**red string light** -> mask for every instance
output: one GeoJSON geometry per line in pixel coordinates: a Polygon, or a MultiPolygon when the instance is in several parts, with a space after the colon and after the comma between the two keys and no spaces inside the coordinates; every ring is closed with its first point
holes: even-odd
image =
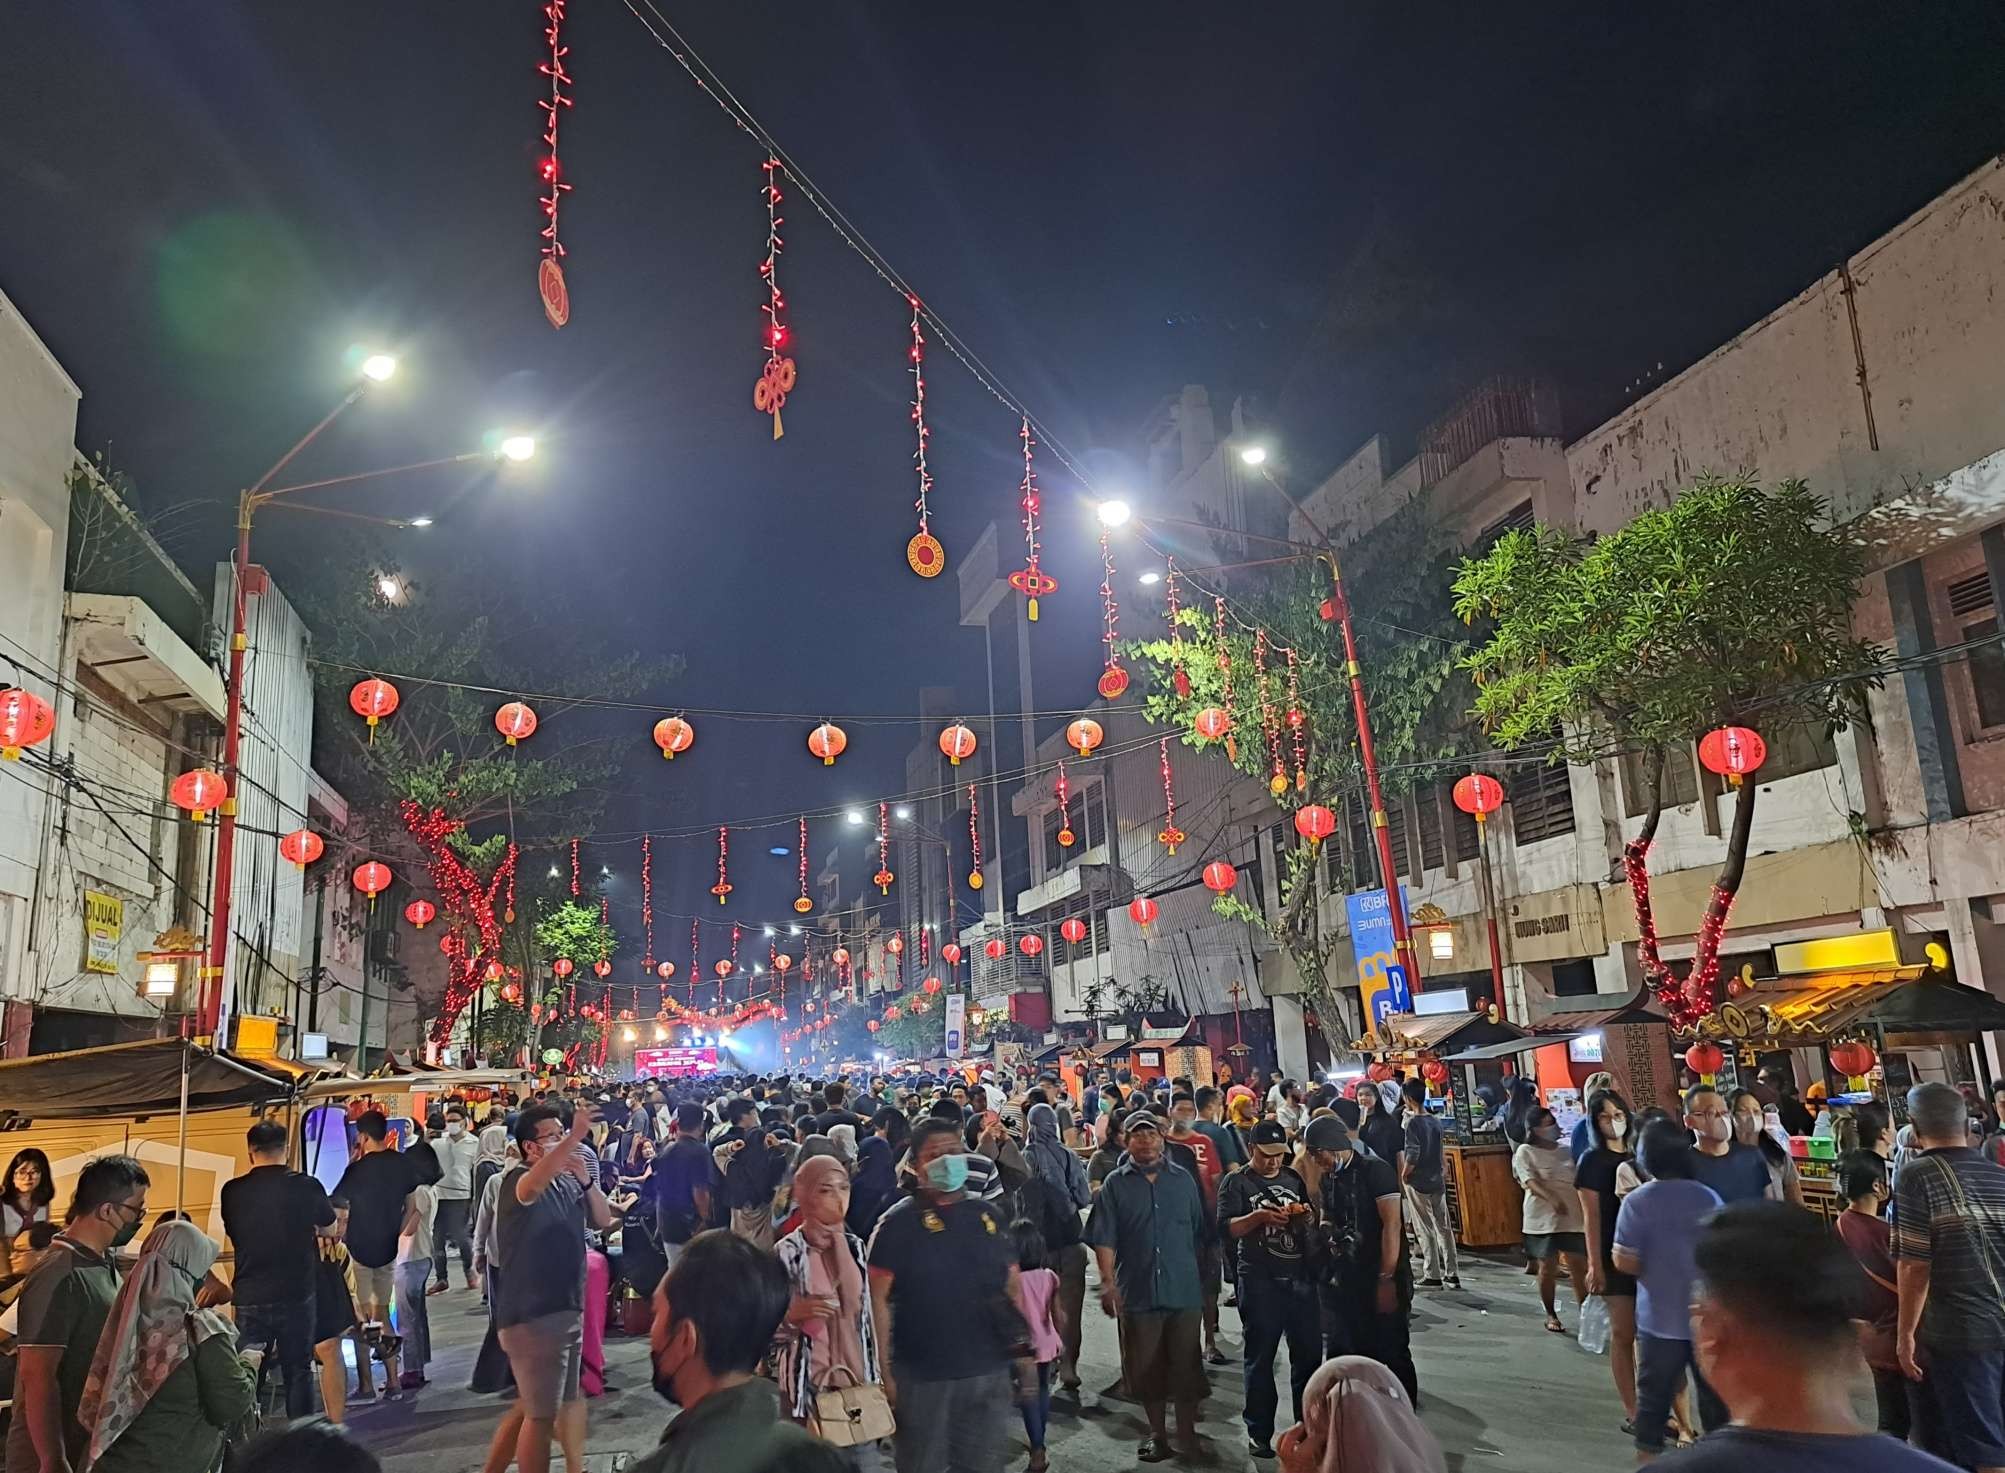
{"type": "MultiPolygon", "coordinates": [[[[1232,678],[1232,661],[1226,638],[1226,609],[1223,595],[1214,598],[1214,657],[1221,676],[1221,705],[1229,718],[1236,716],[1232,678]]],[[[1237,746],[1232,727],[1228,726],[1225,743],[1230,760],[1237,761],[1237,746]]]]}
{"type": "Polygon", "coordinates": [[[1184,646],[1180,620],[1181,607],[1179,593],[1180,582],[1173,558],[1166,558],[1165,590],[1166,614],[1170,632],[1172,673],[1173,686],[1179,699],[1190,699],[1191,683],[1185,667],[1184,646]]]}
{"type": "Polygon", "coordinates": [[[1020,434],[1024,458],[1024,475],[1020,487],[1020,506],[1027,546],[1027,565],[1009,575],[1011,587],[1027,596],[1027,619],[1035,623],[1039,618],[1039,598],[1056,591],[1058,582],[1040,568],[1041,545],[1038,536],[1041,495],[1036,484],[1033,455],[1034,441],[1027,416],[1021,420],[1020,434]]]}
{"type": "Polygon", "coordinates": [[[798,864],[799,894],[794,904],[795,911],[800,914],[806,914],[812,910],[813,904],[808,888],[808,840],[806,820],[803,814],[798,821],[798,842],[797,846],[798,864]]]}
{"type": "Polygon", "coordinates": [[[729,976],[736,972],[739,955],[741,936],[741,927],[735,923],[731,926],[730,941],[730,959],[733,971],[718,979],[718,1005],[722,1006],[727,1001],[727,987],[729,976]]]}
{"type": "Polygon", "coordinates": [[[1056,838],[1060,847],[1069,848],[1075,841],[1076,837],[1069,824],[1069,784],[1063,761],[1057,762],[1055,790],[1061,822],[1056,838]]]}
{"type": "Polygon", "coordinates": [[[511,843],[495,873],[484,882],[464,861],[452,845],[465,826],[439,809],[425,809],[407,799],[399,805],[400,821],[425,855],[431,884],[437,893],[439,908],[466,942],[446,953],[448,970],[444,999],[430,1036],[441,1044],[449,1039],[454,1021],[481,985],[487,961],[501,958],[501,933],[496,917],[496,901],[511,882],[520,851],[511,843]]]}
{"type": "Polygon", "coordinates": [[[644,934],[643,974],[652,973],[654,966],[653,941],[652,877],[651,837],[644,835],[641,842],[642,915],[644,934]]]}
{"type": "Polygon", "coordinates": [[[784,320],[785,301],[777,280],[777,261],[785,246],[778,230],[784,220],[777,210],[783,197],[777,182],[782,168],[778,160],[770,157],[764,162],[765,183],[764,188],[768,217],[767,250],[758,272],[767,289],[767,301],[761,309],[767,320],[763,333],[767,360],[754,391],[755,409],[771,415],[773,440],[783,437],[781,410],[797,379],[797,367],[791,355],[784,351],[790,346],[790,331],[784,320]]]}
{"type": "Polygon", "coordinates": [[[558,235],[558,212],[561,195],[573,187],[563,180],[558,148],[560,112],[573,104],[565,89],[573,81],[564,62],[569,50],[560,39],[568,0],[548,0],[543,9],[546,19],[545,36],[550,55],[539,66],[539,72],[550,78],[550,96],[537,104],[546,114],[543,142],[547,151],[539,166],[540,179],[548,192],[539,198],[545,221],[541,231],[542,246],[539,267],[539,294],[551,326],[561,328],[569,319],[568,293],[561,264],[567,252],[558,235]]]}
{"type": "Polygon", "coordinates": [[[1301,703],[1297,653],[1290,647],[1286,652],[1288,692],[1288,707],[1285,718],[1291,737],[1295,787],[1298,793],[1305,793],[1308,785],[1306,766],[1306,716],[1301,703]]]}
{"type": "Polygon", "coordinates": [[[1648,843],[1633,839],[1624,845],[1623,865],[1631,887],[1639,934],[1639,963],[1655,995],[1662,1002],[1674,1027],[1690,1029],[1714,1010],[1720,969],[1719,952],[1734,898],[1719,885],[1713,887],[1711,901],[1697,933],[1694,960],[1682,983],[1661,956],[1659,935],[1650,901],[1650,880],[1647,868],[1648,843]]]}
{"type": "Polygon", "coordinates": [[[978,891],[983,887],[984,881],[979,815],[978,785],[971,781],[968,786],[970,848],[971,852],[971,869],[968,882],[971,889],[978,891]]]}
{"type": "Polygon", "coordinates": [[[1282,753],[1281,728],[1278,714],[1271,699],[1271,679],[1267,668],[1268,642],[1265,628],[1256,629],[1253,654],[1257,694],[1262,730],[1268,749],[1270,770],[1269,791],[1278,798],[1286,789],[1288,784],[1282,753]]]}
{"type": "Polygon", "coordinates": [[[1175,855],[1178,847],[1188,837],[1176,826],[1176,804],[1168,737],[1159,738],[1159,764],[1166,805],[1166,819],[1164,828],[1159,832],[1159,839],[1165,846],[1169,855],[1175,855]]]}
{"type": "Polygon", "coordinates": [[[915,464],[919,488],[915,504],[918,515],[917,533],[907,542],[908,565],[914,573],[926,578],[936,577],[945,567],[944,550],[930,531],[929,498],[933,483],[927,460],[927,444],[930,432],[925,417],[926,386],[923,370],[925,339],[922,328],[922,307],[917,295],[907,295],[911,311],[909,357],[913,380],[911,420],[915,428],[915,464]]]}
{"type": "Polygon", "coordinates": [[[581,896],[580,873],[580,838],[574,837],[570,842],[570,894],[575,899],[581,896]]]}
{"type": "Polygon", "coordinates": [[[709,889],[721,905],[725,904],[728,896],[734,888],[728,881],[727,863],[728,857],[728,828],[720,826],[718,830],[718,881],[709,889]]]}
{"type": "Polygon", "coordinates": [[[516,917],[515,866],[510,865],[507,870],[504,920],[505,924],[514,924],[516,917]]]}
{"type": "Polygon", "coordinates": [[[1129,678],[1121,662],[1117,646],[1118,604],[1114,596],[1115,566],[1112,556],[1108,529],[1103,527],[1099,538],[1103,565],[1103,581],[1100,587],[1103,604],[1103,643],[1105,647],[1104,669],[1097,683],[1098,693],[1106,700],[1116,700],[1127,690],[1129,678]]]}
{"type": "Polygon", "coordinates": [[[686,979],[688,1004],[692,1009],[694,1005],[694,989],[700,969],[700,921],[692,917],[690,932],[690,958],[689,971],[686,979]]]}
{"type": "Polygon", "coordinates": [[[889,807],[888,802],[880,801],[878,840],[880,855],[880,869],[872,878],[873,883],[879,884],[881,894],[887,894],[894,877],[888,863],[888,823],[889,807]]]}

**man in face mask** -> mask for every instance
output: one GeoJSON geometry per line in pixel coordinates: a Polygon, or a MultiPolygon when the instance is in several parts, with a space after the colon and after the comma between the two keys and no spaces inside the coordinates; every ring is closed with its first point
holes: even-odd
{"type": "Polygon", "coordinates": [[[1736,1142],[1728,1101],[1712,1086],[1701,1084],[1686,1092],[1683,1123],[1693,1134],[1696,1143],[1695,1178],[1710,1188],[1727,1204],[1766,1197],[1771,1175],[1758,1147],[1736,1142]]]}
{"type": "Polygon", "coordinates": [[[714,1231],[698,1235],[657,1288],[650,1344],[654,1388],[682,1410],[666,1428],[658,1448],[631,1464],[631,1473],[840,1473],[848,1466],[834,1448],[781,1418],[776,1386],[755,1373],[789,1304],[792,1284],[774,1255],[730,1233],[714,1231]]]}
{"type": "Polygon", "coordinates": [[[137,1159],[116,1154],[91,1160],[79,1175],[64,1226],[26,1280],[17,1303],[18,1370],[14,1406],[6,1443],[5,1473],[66,1473],[84,1455],[86,1438],[76,1416],[97,1346],[118,1289],[114,1252],[132,1239],[145,1215],[148,1176],[137,1159]]]}
{"type": "Polygon", "coordinates": [[[1341,1120],[1331,1115],[1309,1122],[1304,1144],[1322,1173],[1319,1204],[1326,1265],[1323,1306],[1327,1355],[1361,1354],[1381,1361],[1400,1380],[1417,1407],[1417,1376],[1409,1348],[1407,1314],[1412,1295],[1412,1279],[1402,1227],[1400,1183],[1396,1169],[1354,1138],[1341,1120]]]}
{"type": "Polygon", "coordinates": [[[464,1106],[454,1103],[446,1108],[443,1135],[432,1143],[442,1174],[437,1187],[437,1208],[434,1232],[434,1259],[435,1281],[427,1292],[440,1293],[449,1288],[449,1250],[458,1244],[465,1287],[473,1289],[471,1226],[472,1176],[479,1157],[479,1142],[469,1130],[464,1106]]]}
{"type": "Polygon", "coordinates": [[[961,1128],[952,1122],[928,1116],[914,1125],[909,1144],[912,1177],[910,1193],[890,1207],[879,1221],[868,1248],[869,1281],[887,1391],[896,1405],[896,1458],[899,1468],[1001,1473],[1008,1447],[1007,1428],[1012,1401],[1010,1362],[1023,1326],[1014,1239],[1002,1208],[970,1196],[968,1163],[961,1128]]]}

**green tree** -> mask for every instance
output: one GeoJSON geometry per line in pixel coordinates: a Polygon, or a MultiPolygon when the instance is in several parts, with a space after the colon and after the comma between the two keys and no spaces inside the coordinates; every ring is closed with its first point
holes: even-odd
{"type": "MultiPolygon", "coordinates": [[[[1168,637],[1126,645],[1138,672],[1149,676],[1144,708],[1149,719],[1173,728],[1187,746],[1214,747],[1241,772],[1265,780],[1286,811],[1314,801],[1349,813],[1365,804],[1353,701],[1341,637],[1320,610],[1332,591],[1329,562],[1314,558],[1232,590],[1232,607],[1266,633],[1263,640],[1229,611],[1222,620],[1213,599],[1189,596],[1168,637]],[[1207,706],[1225,708],[1233,721],[1230,741],[1209,744],[1195,733],[1194,717],[1207,706]],[[1305,760],[1298,783],[1294,751],[1298,715],[1305,760]],[[1277,734],[1282,770],[1277,777],[1270,729],[1277,734]]],[[[1390,799],[1436,779],[1471,742],[1467,713],[1474,691],[1460,665],[1472,647],[1468,630],[1456,618],[1448,590],[1458,552],[1431,515],[1425,497],[1417,497],[1342,550],[1343,588],[1353,614],[1383,792],[1390,799]]],[[[1291,844],[1281,858],[1276,924],[1232,895],[1213,902],[1219,913],[1261,928],[1289,955],[1322,1015],[1362,1031],[1354,984],[1331,975],[1336,947],[1319,922],[1322,866],[1306,844],[1291,844]]],[[[1346,888],[1376,888],[1382,883],[1375,854],[1352,856],[1351,873],[1337,877],[1346,888]]]]}
{"type": "Polygon", "coordinates": [[[1852,634],[1851,613],[1864,567],[1863,549],[1849,533],[1829,526],[1826,505],[1797,480],[1766,490],[1749,480],[1704,480],[1671,503],[1598,540],[1583,543],[1546,528],[1508,533],[1486,555],[1463,562],[1454,579],[1455,611],[1484,630],[1483,642],[1461,662],[1477,686],[1475,714],[1493,742],[1506,750],[1551,743],[1552,761],[1589,762],[1622,749],[1645,754],[1649,802],[1641,832],[1625,846],[1625,864],[1645,926],[1642,965],[1652,986],[1679,1020],[1701,1017],[1717,1004],[1719,941],[1744,871],[1757,792],[1754,781],[1739,785],[1723,864],[1699,932],[1697,955],[1683,980],[1656,954],[1646,859],[1662,811],[1664,751],[1722,725],[1743,725],[1774,733],[1802,723],[1831,728],[1865,717],[1867,695],[1887,669],[1885,652],[1852,634]]]}

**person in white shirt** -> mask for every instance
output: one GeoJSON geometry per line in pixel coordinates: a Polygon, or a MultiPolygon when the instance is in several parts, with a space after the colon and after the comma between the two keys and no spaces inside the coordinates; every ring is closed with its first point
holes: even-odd
{"type": "Polygon", "coordinates": [[[449,1289],[449,1249],[457,1244],[466,1288],[475,1288],[474,1251],[471,1234],[474,1206],[473,1175],[480,1153],[478,1138],[469,1128],[465,1107],[454,1103],[446,1108],[444,1132],[430,1142],[442,1172],[436,1188],[436,1217],[432,1239],[432,1257],[437,1280],[426,1292],[439,1293],[449,1289]]]}
{"type": "Polygon", "coordinates": [[[426,1384],[425,1367],[429,1357],[429,1329],[426,1288],[433,1270],[433,1248],[438,1200],[435,1190],[441,1174],[433,1144],[421,1142],[407,1152],[418,1183],[407,1198],[404,1231],[400,1232],[394,1269],[396,1330],[401,1339],[401,1389],[416,1389],[426,1384]]]}

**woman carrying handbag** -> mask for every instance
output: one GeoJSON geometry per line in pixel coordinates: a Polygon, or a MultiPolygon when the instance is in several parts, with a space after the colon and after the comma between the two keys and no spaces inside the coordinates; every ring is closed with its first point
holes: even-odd
{"type": "Polygon", "coordinates": [[[800,1163],[793,1181],[793,1199],[802,1224],[775,1244],[775,1252],[793,1284],[794,1296],[780,1330],[777,1379],[786,1413],[834,1447],[854,1473],[881,1473],[889,1467],[888,1442],[895,1425],[883,1382],[864,1267],[864,1244],[844,1227],[851,1192],[848,1171],[838,1156],[813,1156],[800,1163]]]}

